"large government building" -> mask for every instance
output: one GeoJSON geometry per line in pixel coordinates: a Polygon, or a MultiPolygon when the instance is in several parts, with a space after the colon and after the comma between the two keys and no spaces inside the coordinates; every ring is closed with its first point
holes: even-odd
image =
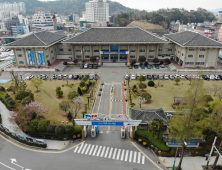
{"type": "Polygon", "coordinates": [[[111,62],[112,60],[116,60],[116,62],[122,62],[131,59],[138,60],[140,56],[145,56],[148,62],[156,58],[162,59],[169,58],[174,60],[184,67],[216,67],[220,49],[222,49],[222,43],[209,38],[201,34],[191,31],[187,31],[171,34],[166,34],[161,37],[156,34],[146,31],[138,27],[94,27],[74,37],[68,39],[65,35],[60,32],[51,32],[47,31],[37,32],[11,43],[7,44],[7,48],[13,49],[14,51],[16,62],[18,66],[46,66],[51,64],[58,59],[68,59],[89,60],[90,56],[95,56],[104,62],[111,62]]]}

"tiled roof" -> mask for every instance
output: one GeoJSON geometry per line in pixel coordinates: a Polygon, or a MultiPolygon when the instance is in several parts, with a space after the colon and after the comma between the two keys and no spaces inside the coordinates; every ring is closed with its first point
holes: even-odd
{"type": "Polygon", "coordinates": [[[85,43],[96,42],[100,43],[119,42],[126,42],[124,43],[131,42],[139,43],[140,42],[145,43],[149,42],[158,43],[163,43],[168,42],[165,40],[157,36],[138,27],[94,27],[80,34],[65,41],[63,42],[72,42],[85,43]]]}
{"type": "Polygon", "coordinates": [[[169,34],[169,31],[166,29],[146,29],[146,31],[154,33],[161,37],[165,34],[169,34]]]}
{"type": "Polygon", "coordinates": [[[33,33],[25,37],[13,42],[6,45],[7,46],[38,46],[47,46],[53,43],[66,37],[65,35],[61,35],[56,33],[54,33],[47,31],[43,31],[39,32],[33,33]]]}
{"type": "Polygon", "coordinates": [[[162,119],[166,125],[167,121],[167,117],[162,108],[160,109],[145,109],[135,108],[131,108],[131,118],[134,120],[142,120],[142,122],[146,122],[148,121],[150,122],[154,120],[155,119],[162,119]]]}
{"type": "Polygon", "coordinates": [[[196,32],[190,31],[183,31],[185,32],[181,32],[170,34],[165,34],[164,36],[168,39],[178,43],[183,46],[221,46],[222,48],[222,43],[213,39],[206,37],[206,36],[196,32]]]}

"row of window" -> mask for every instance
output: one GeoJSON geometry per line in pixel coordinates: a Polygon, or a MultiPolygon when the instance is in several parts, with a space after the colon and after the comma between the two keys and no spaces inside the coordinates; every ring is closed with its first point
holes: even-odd
{"type": "MultiPolygon", "coordinates": [[[[194,62],[185,62],[185,65],[194,65],[194,62]]],[[[205,62],[196,62],[196,65],[205,65],[205,62]]]]}
{"type": "MultiPolygon", "coordinates": [[[[193,58],[193,55],[188,55],[188,58],[193,58]]],[[[199,58],[204,58],[204,55],[199,55],[199,58]]],[[[183,57],[183,52],[182,55],[183,57]]]]}
{"type": "MultiPolygon", "coordinates": [[[[144,49],[140,49],[139,52],[146,52],[146,50],[144,49]]],[[[155,50],[153,49],[149,49],[149,52],[155,52],[155,50]]],[[[130,52],[136,52],[136,50],[135,49],[131,49],[130,52]]],[[[159,48],[159,50],[160,50],[160,49],[159,48]]],[[[162,49],[161,50],[162,52],[162,49]]]]}
{"type": "MultiPolygon", "coordinates": [[[[134,55],[130,56],[131,59],[135,58],[134,59],[137,57],[134,55]]],[[[154,56],[153,55],[149,55],[148,58],[154,58],[154,56]]]]}

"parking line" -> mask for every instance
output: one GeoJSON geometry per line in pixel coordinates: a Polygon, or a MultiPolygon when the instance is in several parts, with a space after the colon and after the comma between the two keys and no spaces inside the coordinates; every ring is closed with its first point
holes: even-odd
{"type": "Polygon", "coordinates": [[[93,156],[95,156],[98,146],[97,144],[93,153],[93,156]]]}
{"type": "Polygon", "coordinates": [[[81,153],[82,154],[83,154],[88,144],[85,144],[85,145],[81,153]]]}
{"type": "Polygon", "coordinates": [[[142,164],[145,164],[145,157],[146,156],[142,155],[142,164]]]}
{"type": "Polygon", "coordinates": [[[95,145],[92,145],[92,147],[89,153],[90,156],[92,152],[95,145]]]}
{"type": "Polygon", "coordinates": [[[134,155],[133,163],[136,163],[136,159],[137,153],[135,150],[134,155]]]}
{"type": "Polygon", "coordinates": [[[75,153],[77,151],[79,146],[78,145],[74,151],[75,153]]]}
{"type": "Polygon", "coordinates": [[[139,151],[138,153],[138,159],[137,163],[140,164],[141,153],[139,151]]]}
{"type": "Polygon", "coordinates": [[[112,159],[115,159],[117,148],[115,148],[112,159]]]}
{"type": "Polygon", "coordinates": [[[118,150],[116,161],[117,160],[119,160],[120,152],[121,154],[121,149],[118,150]]]}
{"type": "Polygon", "coordinates": [[[106,148],[104,145],[101,155],[99,156],[102,157],[103,157],[104,152],[106,148]]]}
{"type": "Polygon", "coordinates": [[[102,148],[102,146],[100,146],[96,156],[99,156],[100,152],[102,148]]]}
{"type": "Polygon", "coordinates": [[[85,153],[86,154],[87,154],[91,146],[91,144],[89,144],[87,149],[85,153]]]}
{"type": "Polygon", "coordinates": [[[123,161],[124,153],[125,155],[125,150],[122,150],[121,161],[123,161]]]}
{"type": "Polygon", "coordinates": [[[80,153],[81,150],[84,144],[85,143],[82,143],[77,153],[80,153]]]}
{"type": "Polygon", "coordinates": [[[127,150],[126,153],[125,157],[125,161],[127,161],[128,157],[129,150],[127,150]]]}
{"type": "Polygon", "coordinates": [[[133,151],[130,151],[129,162],[133,161],[132,160],[132,157],[133,151]]]}
{"type": "Polygon", "coordinates": [[[107,158],[111,158],[113,149],[112,147],[109,154],[109,157],[107,158]]]}
{"type": "Polygon", "coordinates": [[[106,158],[108,154],[109,150],[109,148],[108,146],[104,157],[105,158],[106,158]]]}

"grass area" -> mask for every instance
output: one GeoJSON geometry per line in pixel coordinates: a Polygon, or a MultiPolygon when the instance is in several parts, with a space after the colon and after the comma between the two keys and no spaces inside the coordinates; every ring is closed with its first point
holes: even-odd
{"type": "MultiPolygon", "coordinates": [[[[8,103],[5,98],[6,92],[0,91],[0,96],[5,102],[8,106],[8,107],[13,108],[15,108],[21,105],[20,103],[16,103],[13,105],[8,103]]],[[[15,95],[11,96],[13,95],[10,95],[13,100],[14,100],[14,96],[15,95]]]]}
{"type": "Polygon", "coordinates": [[[159,25],[154,24],[146,22],[147,21],[135,21],[131,22],[128,26],[139,26],[141,28],[146,30],[147,29],[163,29],[163,27],[159,25]]]}
{"type": "MultiPolygon", "coordinates": [[[[158,80],[154,80],[155,84],[157,87],[157,88],[147,86],[146,90],[145,88],[144,90],[152,95],[152,97],[151,102],[143,104],[142,104],[141,108],[150,108],[155,109],[162,108],[166,111],[170,111],[174,110],[172,107],[173,101],[174,103],[173,97],[176,96],[183,96],[190,86],[190,82],[187,80],[181,80],[177,86],[175,82],[176,81],[168,80],[163,80],[159,81],[159,87],[158,84],[158,80]],[[163,85],[163,87],[160,86],[163,85]]],[[[204,87],[209,87],[214,85],[212,84],[217,84],[221,86],[222,86],[222,81],[204,81],[204,87]]],[[[136,100],[137,96],[136,98],[131,92],[132,100],[133,98],[132,102],[136,104],[134,107],[137,108],[141,107],[137,104],[136,100]]],[[[139,81],[133,80],[130,81],[130,86],[137,85],[138,88],[139,83],[139,81]]],[[[211,96],[215,99],[213,100],[218,100],[218,96],[211,96]]],[[[148,84],[148,80],[142,83],[148,84]]],[[[141,92],[140,88],[139,91],[140,92],[141,92]]]]}
{"type": "MultiPolygon", "coordinates": [[[[51,124],[61,124],[63,120],[66,121],[67,119],[64,115],[64,111],[59,110],[59,103],[60,103],[65,100],[68,100],[68,94],[73,91],[77,91],[78,85],[79,87],[80,80],[69,80],[68,85],[67,85],[66,81],[60,80],[56,80],[48,81],[50,80],[44,81],[43,79],[43,83],[39,88],[40,91],[36,93],[36,88],[31,86],[30,85],[30,81],[26,81],[26,82],[28,86],[27,88],[34,92],[34,100],[38,101],[44,105],[49,111],[48,113],[44,115],[45,117],[51,121],[51,124]],[[57,86],[60,86],[63,92],[63,96],[62,98],[58,98],[55,91],[57,86]],[[64,85],[64,87],[61,86],[64,85]]],[[[82,118],[82,112],[86,110],[84,104],[88,104],[88,99],[86,98],[90,96],[90,93],[83,95],[84,103],[78,115],[77,114],[77,118],[82,118]]],[[[90,110],[93,102],[93,100],[91,100],[87,109],[88,114],[90,110]]],[[[95,97],[97,87],[99,83],[98,84],[98,80],[97,83],[94,87],[94,90],[93,93],[95,97]]],[[[2,86],[6,88],[8,88],[11,84],[11,82],[8,82],[2,86]]],[[[14,96],[13,92],[9,92],[9,95],[13,98],[15,97],[14,96]]],[[[71,122],[68,124],[72,124],[71,122]]]]}

